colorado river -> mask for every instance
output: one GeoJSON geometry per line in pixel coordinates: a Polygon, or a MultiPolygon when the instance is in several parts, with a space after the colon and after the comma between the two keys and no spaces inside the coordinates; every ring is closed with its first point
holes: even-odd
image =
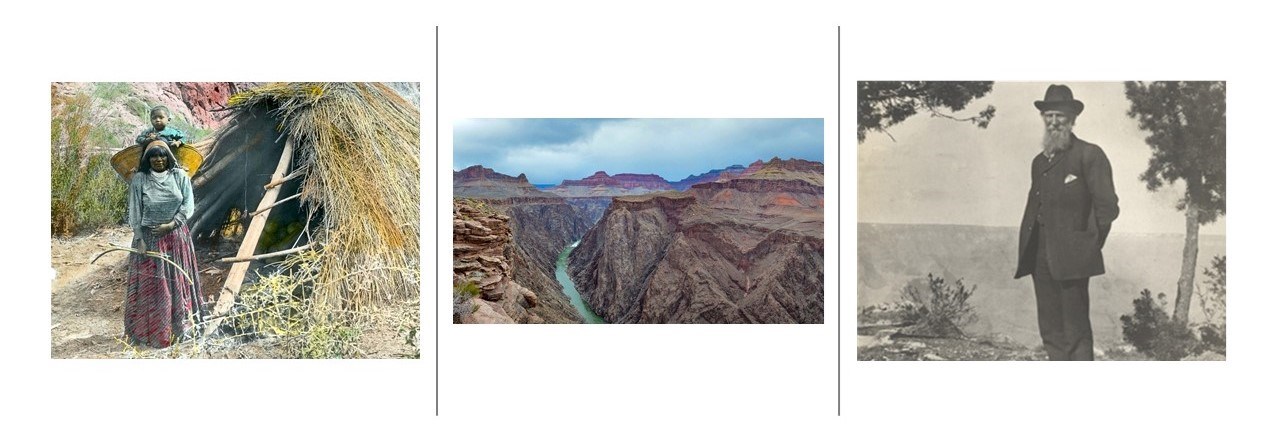
{"type": "Polygon", "coordinates": [[[571,303],[585,319],[585,323],[606,323],[602,318],[598,316],[590,310],[581,297],[575,287],[573,282],[567,274],[567,262],[568,256],[571,252],[579,243],[579,240],[568,246],[562,251],[558,257],[555,274],[556,278],[563,288],[563,293],[569,298],[571,303]]]}

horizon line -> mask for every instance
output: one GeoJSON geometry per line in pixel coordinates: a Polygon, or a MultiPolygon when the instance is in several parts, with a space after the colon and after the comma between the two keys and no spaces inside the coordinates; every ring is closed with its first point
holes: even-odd
{"type": "MultiPolygon", "coordinates": [[[[1018,225],[993,225],[971,224],[957,224],[953,223],[949,224],[931,223],[903,223],[875,222],[857,221],[856,224],[900,226],[951,226],[972,227],[995,228],[1008,228],[1015,229],[1019,227],[1018,225]]],[[[1125,231],[1125,232],[1113,230],[1111,234],[1119,234],[1134,235],[1138,234],[1147,235],[1186,235],[1182,232],[1133,232],[1125,231]]],[[[1210,233],[1200,232],[1199,236],[1212,236],[1227,237],[1226,233],[1210,233]]]]}

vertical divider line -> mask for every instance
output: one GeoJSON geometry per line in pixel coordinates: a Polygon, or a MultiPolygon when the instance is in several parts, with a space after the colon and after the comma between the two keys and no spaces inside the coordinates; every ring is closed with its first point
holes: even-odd
{"type": "MultiPolygon", "coordinates": [[[[437,282],[441,278],[440,261],[436,261],[436,278],[434,304],[435,304],[434,315],[436,329],[435,352],[436,372],[435,387],[436,393],[435,416],[438,417],[440,412],[439,403],[439,333],[438,300],[439,292],[437,282]]],[[[439,153],[439,47],[439,28],[436,24],[435,29],[435,131],[436,172],[440,158],[439,153]]],[[[436,180],[435,216],[436,256],[440,247],[439,236],[439,218],[438,204],[440,200],[440,188],[436,180]]]]}
{"type": "MultiPolygon", "coordinates": [[[[841,159],[842,152],[841,147],[841,75],[840,24],[837,28],[837,91],[837,129],[838,167],[839,171],[838,184],[839,192],[838,196],[839,224],[841,221],[842,176],[841,159]]],[[[839,273],[837,286],[839,303],[838,322],[838,335],[837,339],[838,353],[837,416],[841,416],[841,395],[842,387],[841,374],[842,370],[841,363],[842,359],[841,324],[842,316],[841,273],[839,273]]],[[[841,248],[842,230],[838,229],[838,246],[839,266],[842,258],[841,248]]]]}

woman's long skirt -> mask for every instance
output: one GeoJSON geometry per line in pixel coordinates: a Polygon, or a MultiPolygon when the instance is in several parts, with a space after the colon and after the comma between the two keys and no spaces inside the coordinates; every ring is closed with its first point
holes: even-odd
{"type": "Polygon", "coordinates": [[[159,239],[146,235],[147,250],[164,254],[186,272],[185,276],[173,265],[151,256],[145,256],[134,253],[129,257],[128,286],[124,305],[125,331],[131,343],[159,348],[167,347],[184,337],[192,336],[202,316],[203,306],[196,257],[188,228],[183,224],[159,239]]]}

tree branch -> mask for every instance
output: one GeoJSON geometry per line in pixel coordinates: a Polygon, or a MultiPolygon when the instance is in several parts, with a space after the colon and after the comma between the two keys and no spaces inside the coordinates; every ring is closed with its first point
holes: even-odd
{"type": "Polygon", "coordinates": [[[276,252],[249,256],[241,257],[229,257],[220,259],[216,262],[236,263],[239,262],[244,262],[264,259],[296,253],[309,249],[315,242],[311,242],[304,245],[276,252]]]}
{"type": "Polygon", "coordinates": [[[108,253],[116,251],[124,251],[140,255],[157,259],[173,266],[185,279],[188,283],[194,286],[194,280],[182,267],[170,259],[165,255],[161,253],[148,251],[144,252],[130,247],[126,247],[113,244],[99,244],[98,246],[102,248],[108,248],[108,250],[102,252],[95,256],[90,262],[92,266],[99,258],[108,253]]]}

